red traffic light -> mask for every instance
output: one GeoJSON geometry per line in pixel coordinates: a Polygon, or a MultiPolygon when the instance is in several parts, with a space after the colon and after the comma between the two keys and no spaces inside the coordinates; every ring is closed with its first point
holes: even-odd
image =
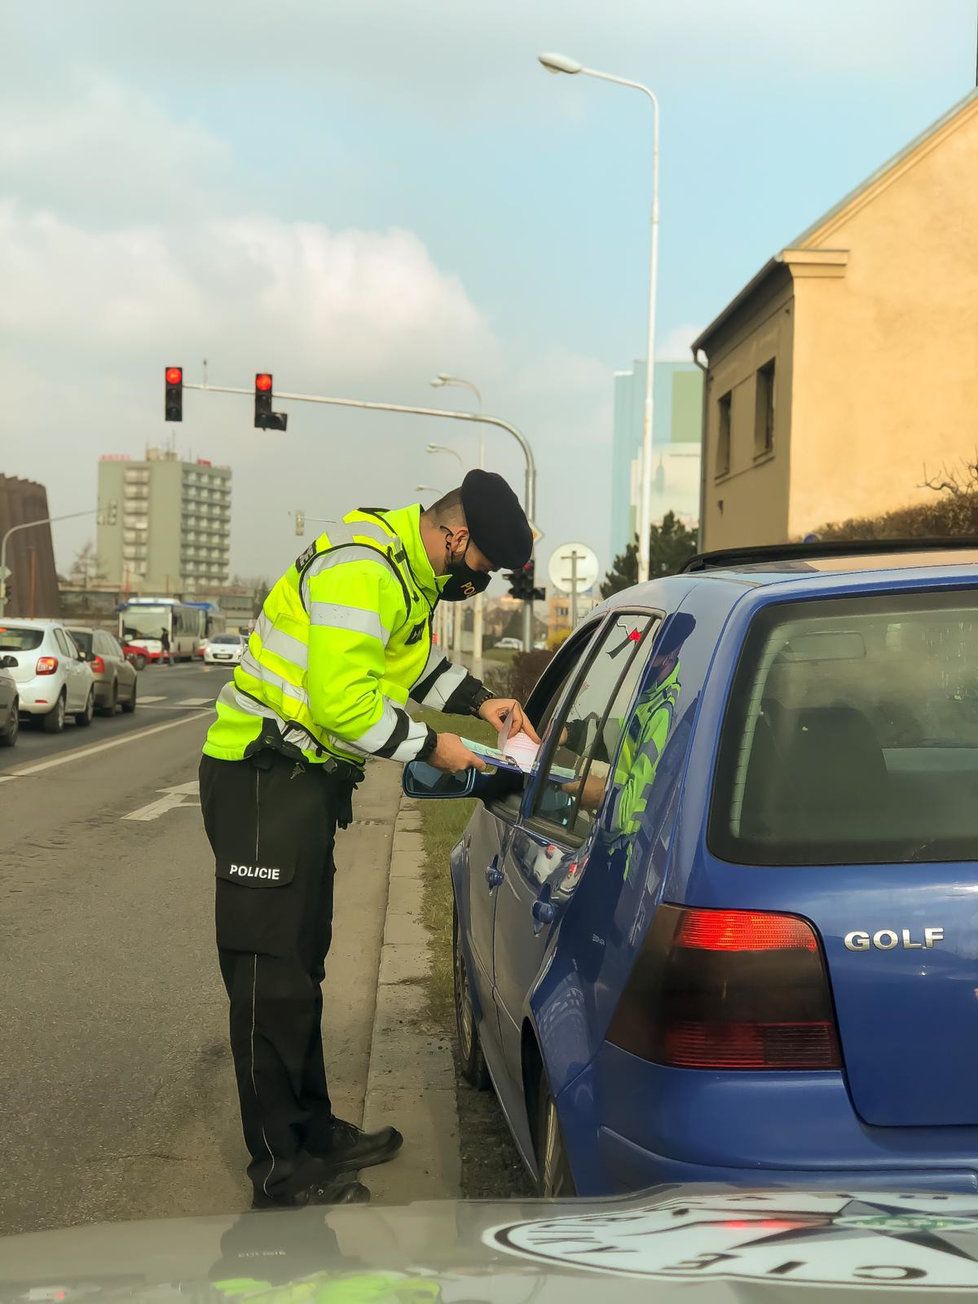
{"type": "Polygon", "coordinates": [[[267,392],[272,390],[273,381],[271,373],[257,373],[255,379],[255,389],[261,392],[267,392]]]}
{"type": "Polygon", "coordinates": [[[165,382],[169,385],[181,385],[183,382],[183,373],[181,367],[168,367],[165,371],[165,382]]]}

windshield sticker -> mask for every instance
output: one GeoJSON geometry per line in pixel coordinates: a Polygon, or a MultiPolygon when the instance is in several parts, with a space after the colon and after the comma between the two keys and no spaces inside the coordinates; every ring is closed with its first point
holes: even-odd
{"type": "Polygon", "coordinates": [[[672,1199],[660,1204],[518,1222],[486,1231],[484,1243],[518,1257],[618,1275],[690,1280],[712,1278],[853,1287],[978,1289],[978,1195],[804,1192],[778,1190],[672,1199]]]}

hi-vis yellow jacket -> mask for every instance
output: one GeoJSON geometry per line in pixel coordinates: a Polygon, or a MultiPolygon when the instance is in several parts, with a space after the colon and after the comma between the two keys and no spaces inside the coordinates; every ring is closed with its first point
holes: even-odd
{"type": "Polygon", "coordinates": [[[271,589],[239,665],[217,699],[217,718],[209,730],[203,753],[219,760],[241,760],[267,747],[316,764],[340,760],[360,768],[367,753],[404,762],[427,753],[434,744],[434,733],[403,710],[408,699],[454,713],[468,714],[483,686],[431,645],[431,619],[444,579],[435,576],[420,537],[420,505],[389,511],[357,509],[317,538],[271,589]]]}

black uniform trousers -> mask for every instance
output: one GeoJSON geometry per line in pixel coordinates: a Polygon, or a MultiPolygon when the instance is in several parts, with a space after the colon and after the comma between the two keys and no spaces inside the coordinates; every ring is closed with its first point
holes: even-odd
{"type": "Polygon", "coordinates": [[[335,829],[350,822],[353,781],[326,772],[323,766],[299,763],[266,749],[246,761],[223,761],[203,756],[199,772],[201,805],[205,829],[216,859],[216,926],[220,968],[230,1002],[230,1036],[245,1142],[252,1158],[247,1172],[256,1190],[270,1196],[292,1193],[316,1178],[316,1158],[329,1154],[331,1111],[322,1047],[322,985],[332,929],[335,829]]]}

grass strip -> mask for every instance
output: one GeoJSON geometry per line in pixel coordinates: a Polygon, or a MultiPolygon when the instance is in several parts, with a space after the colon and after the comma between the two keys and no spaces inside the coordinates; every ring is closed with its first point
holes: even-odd
{"type": "MultiPolygon", "coordinates": [[[[449,864],[450,851],[460,839],[476,803],[471,799],[419,800],[424,854],[421,916],[429,934],[430,965],[426,985],[430,1018],[455,1040],[452,961],[452,891],[449,864]]],[[[515,1148],[493,1092],[478,1092],[461,1077],[456,1066],[457,1098],[459,1121],[463,1196],[470,1198],[498,1198],[521,1197],[533,1194],[533,1187],[515,1148]]],[[[438,731],[449,731],[493,745],[496,732],[482,720],[465,719],[419,708],[412,713],[438,731]]]]}

